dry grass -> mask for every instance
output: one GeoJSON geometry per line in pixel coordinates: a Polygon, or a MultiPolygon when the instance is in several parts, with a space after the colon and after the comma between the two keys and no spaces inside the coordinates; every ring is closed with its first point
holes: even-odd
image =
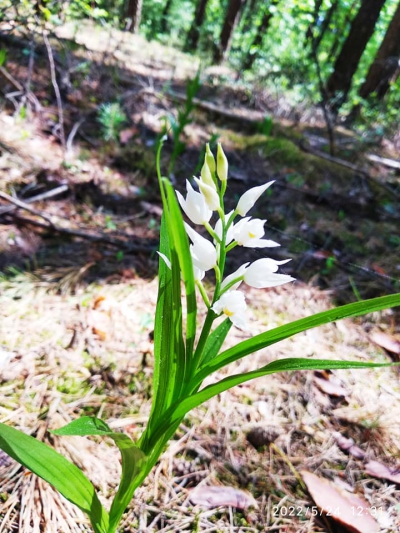
{"type": "MultiPolygon", "coordinates": [[[[349,483],[372,504],[384,509],[391,526],[381,531],[394,531],[399,520],[397,506],[399,491],[391,484],[369,478],[363,473],[363,464],[340,452],[333,437],[335,430],[351,437],[373,457],[392,462],[398,453],[400,440],[398,424],[400,397],[397,370],[336,371],[335,375],[348,392],[344,400],[329,397],[316,387],[312,373],[288,373],[266,377],[224,393],[191,413],[145,484],[137,492],[123,523],[122,531],[224,531],[228,532],[263,531],[305,532],[334,531],[323,519],[275,517],[273,510],[277,504],[308,506],[313,504],[299,483],[297,471],[307,469],[329,478],[337,477],[349,483]],[[257,499],[258,509],[239,511],[229,508],[209,510],[193,507],[189,499],[190,489],[199,484],[225,484],[249,490],[257,499]],[[274,444],[257,450],[246,441],[246,433],[256,427],[269,428],[277,437],[274,444]]],[[[58,427],[82,414],[96,414],[105,418],[112,427],[125,431],[134,438],[139,435],[148,414],[152,367],[152,345],[149,340],[156,300],[156,282],[134,280],[116,285],[92,285],[72,295],[58,295],[44,287],[37,287],[26,276],[3,283],[0,301],[2,350],[12,354],[12,360],[2,370],[0,419],[50,443],[82,468],[98,489],[107,506],[118,482],[119,466],[118,451],[109,442],[80,438],[50,439],[46,429],[58,427]]],[[[91,531],[85,518],[52,489],[2,454],[0,458],[0,532],[64,532],[91,531]]],[[[357,323],[346,321],[307,332],[253,355],[234,365],[230,372],[251,370],[275,358],[293,356],[381,360],[385,356],[368,341],[365,329],[387,317],[376,315],[357,323]]],[[[266,291],[248,291],[252,333],[325,309],[330,305],[328,295],[296,283],[292,288],[266,291]]],[[[237,342],[244,335],[237,330],[232,332],[230,342],[237,342]]]]}

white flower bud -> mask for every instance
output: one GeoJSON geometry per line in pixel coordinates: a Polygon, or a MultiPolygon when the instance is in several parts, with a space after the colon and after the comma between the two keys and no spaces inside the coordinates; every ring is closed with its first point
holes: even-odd
{"type": "Polygon", "coordinates": [[[212,210],[212,211],[217,210],[220,206],[220,200],[215,188],[212,187],[205,183],[201,180],[197,178],[194,178],[199,187],[200,191],[203,196],[208,208],[212,210]]]}
{"type": "Polygon", "coordinates": [[[215,174],[216,167],[215,160],[208,143],[206,144],[205,163],[207,164],[212,175],[215,174]]]}
{"type": "Polygon", "coordinates": [[[236,212],[241,216],[245,216],[248,212],[254,205],[261,195],[268,188],[274,183],[274,179],[266,184],[252,188],[245,192],[240,198],[236,208],[236,212]]]}
{"type": "Polygon", "coordinates": [[[220,143],[218,143],[217,152],[217,172],[218,176],[221,181],[227,181],[228,175],[228,162],[226,157],[223,151],[222,147],[220,143]]]}

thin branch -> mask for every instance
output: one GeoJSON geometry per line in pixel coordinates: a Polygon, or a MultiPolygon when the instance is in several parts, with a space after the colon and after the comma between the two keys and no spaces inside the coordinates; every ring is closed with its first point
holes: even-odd
{"type": "Polygon", "coordinates": [[[315,63],[317,74],[319,90],[322,100],[321,105],[326,123],[329,141],[330,152],[331,156],[334,156],[335,148],[334,129],[334,125],[329,104],[329,99],[324,83],[322,76],[317,47],[315,38],[312,37],[311,47],[312,55],[315,63]]]}
{"type": "Polygon", "coordinates": [[[67,153],[73,152],[72,151],[72,149],[73,141],[81,125],[85,122],[86,118],[85,116],[75,123],[70,132],[67,139],[66,144],[66,149],[67,153]]]}
{"type": "MultiPolygon", "coordinates": [[[[25,200],[25,204],[29,204],[38,201],[46,200],[49,198],[56,196],[65,192],[69,190],[69,185],[62,185],[60,186],[45,192],[29,198],[25,200]]],[[[0,216],[18,209],[19,206],[17,206],[14,201],[13,205],[9,206],[0,207],[0,216]]],[[[14,197],[9,197],[12,198],[14,197]]]]}
{"type": "Polygon", "coordinates": [[[0,68],[0,73],[22,94],[26,93],[27,97],[34,105],[36,109],[36,110],[40,110],[42,107],[40,103],[34,94],[29,90],[25,91],[23,86],[2,66],[0,68]]]}
{"type": "Polygon", "coordinates": [[[9,202],[22,209],[42,218],[47,221],[50,225],[54,226],[54,221],[53,223],[52,217],[46,214],[41,211],[37,210],[26,203],[1,191],[0,192],[0,198],[1,198],[9,202]]]}
{"type": "MultiPolygon", "coordinates": [[[[103,234],[98,234],[60,226],[54,222],[52,217],[41,211],[34,209],[26,203],[5,193],[0,191],[0,197],[12,204],[18,208],[26,211],[45,220],[47,223],[24,217],[12,212],[4,213],[5,215],[19,220],[25,223],[31,224],[39,227],[57,232],[79,237],[95,242],[102,242],[131,251],[151,253],[157,248],[151,245],[143,246],[131,244],[132,235],[126,235],[126,240],[117,239],[114,237],[103,234]]],[[[68,187],[65,185],[57,188],[68,187]]],[[[42,197],[49,193],[43,193],[42,197]]]]}
{"type": "Polygon", "coordinates": [[[60,91],[56,76],[56,71],[53,53],[47,34],[43,30],[43,39],[47,50],[50,67],[51,78],[57,102],[58,112],[59,117],[60,137],[60,141],[65,152],[66,150],[66,146],[64,126],[64,117],[62,100],[60,91]]]}
{"type": "Polygon", "coordinates": [[[298,145],[303,151],[308,152],[313,155],[327,160],[349,169],[374,182],[378,186],[383,189],[388,193],[398,199],[400,199],[400,194],[385,184],[377,180],[366,171],[347,161],[330,155],[318,150],[307,147],[302,144],[298,145]]]}
{"type": "Polygon", "coordinates": [[[132,243],[132,236],[128,234],[126,240],[117,239],[111,236],[103,234],[98,234],[62,227],[55,224],[47,224],[30,218],[24,217],[15,213],[11,213],[6,216],[15,219],[23,223],[31,225],[48,230],[59,233],[77,237],[94,242],[102,242],[117,248],[125,250],[129,252],[145,253],[150,254],[156,251],[158,244],[150,245],[141,245],[132,243]]]}

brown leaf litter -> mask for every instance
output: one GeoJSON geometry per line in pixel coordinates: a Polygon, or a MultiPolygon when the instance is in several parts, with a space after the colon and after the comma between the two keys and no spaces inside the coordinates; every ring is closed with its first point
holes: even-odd
{"type": "MultiPolygon", "coordinates": [[[[282,530],[289,533],[328,531],[324,516],[275,516],[273,510],[280,505],[315,505],[299,483],[299,471],[306,470],[330,480],[338,476],[367,501],[369,506],[382,507],[389,527],[381,531],[393,531],[400,522],[395,502],[400,494],[397,486],[383,480],[371,480],[357,461],[342,452],[332,438],[335,431],[343,431],[378,461],[399,452],[400,433],[397,422],[399,411],[397,371],[391,369],[335,371],[328,379],[337,379],[347,392],[345,397],[321,393],[315,386],[315,378],[311,372],[284,373],[265,377],[223,393],[190,413],[147,481],[137,492],[120,526],[127,531],[179,531],[194,527],[209,531],[265,531],[282,530]],[[222,486],[250,493],[258,505],[252,509],[240,510],[231,498],[215,509],[193,509],[190,496],[197,486],[222,486]],[[272,428],[275,448],[267,440],[256,449],[248,444],[248,436],[254,428],[272,428]],[[338,409],[346,409],[353,422],[347,426],[337,418],[338,409]],[[380,439],[373,438],[373,431],[379,431],[380,439]]],[[[100,415],[113,427],[137,438],[148,416],[152,368],[152,345],[148,335],[152,332],[156,297],[156,282],[127,279],[115,285],[95,284],[77,289],[75,294],[55,294],[27,279],[20,278],[3,284],[0,295],[0,333],[7,360],[1,371],[0,396],[0,420],[45,440],[79,465],[93,482],[107,507],[118,482],[119,454],[111,442],[77,437],[50,439],[46,429],[59,427],[83,413],[100,415]]],[[[57,532],[90,531],[87,520],[53,490],[24,469],[2,456],[0,470],[0,531],[57,532]]],[[[384,354],[369,342],[363,328],[391,317],[389,311],[354,321],[347,320],[309,331],[252,355],[233,365],[229,372],[249,371],[277,358],[297,356],[310,357],[382,360],[384,354]]],[[[247,290],[251,331],[254,334],[329,307],[329,300],[323,293],[297,282],[291,287],[269,290],[247,290]]],[[[233,344],[247,336],[233,329],[228,343],[233,344]]],[[[207,382],[223,378],[227,371],[220,371],[207,382]]]]}

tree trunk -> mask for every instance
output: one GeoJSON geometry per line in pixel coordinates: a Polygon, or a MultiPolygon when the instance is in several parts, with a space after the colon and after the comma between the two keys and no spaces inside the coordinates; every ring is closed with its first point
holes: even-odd
{"type": "Polygon", "coordinates": [[[400,1],[389,25],[384,38],[375,57],[373,62],[370,67],[365,82],[360,88],[359,95],[363,98],[367,98],[370,94],[375,92],[378,99],[382,100],[389,88],[391,81],[395,81],[398,75],[400,55],[400,1]]]}
{"type": "Polygon", "coordinates": [[[386,0],[363,0],[359,10],[351,25],[350,31],[335,62],[334,70],[331,75],[327,83],[327,93],[330,98],[337,98],[332,107],[335,112],[337,112],[346,99],[351,86],[353,76],[356,71],[358,64],[368,42],[372,35],[381,10],[386,0]]]}
{"type": "Polygon", "coordinates": [[[224,60],[227,56],[229,52],[231,44],[233,33],[236,26],[239,20],[240,16],[241,9],[245,2],[245,0],[229,0],[228,8],[223,26],[221,31],[219,43],[215,49],[213,58],[215,63],[219,63],[224,60]]]}
{"type": "Polygon", "coordinates": [[[200,35],[200,29],[204,21],[205,17],[208,0],[199,0],[196,9],[195,16],[190,29],[188,33],[185,45],[185,51],[195,51],[197,48],[200,35]]]}
{"type": "Polygon", "coordinates": [[[141,17],[143,0],[128,0],[126,12],[127,25],[127,29],[134,33],[138,33],[141,17]]]}
{"type": "MultiPolygon", "coordinates": [[[[346,34],[349,25],[350,27],[353,16],[353,12],[356,6],[359,2],[359,0],[354,0],[347,10],[345,17],[343,22],[335,21],[334,23],[338,28],[340,25],[340,31],[336,31],[335,36],[329,51],[327,55],[330,58],[335,58],[343,36],[346,34]]],[[[339,13],[342,11],[339,9],[339,13]]]]}
{"type": "Polygon", "coordinates": [[[162,33],[166,33],[167,29],[167,25],[168,17],[172,3],[173,0],[167,0],[162,13],[160,29],[162,33]]]}
{"type": "Polygon", "coordinates": [[[258,28],[255,36],[248,51],[242,66],[243,70],[250,70],[254,63],[259,54],[259,51],[261,47],[264,36],[266,33],[273,15],[270,10],[270,7],[278,4],[279,0],[272,0],[269,5],[266,9],[263,16],[262,20],[258,28]]]}

